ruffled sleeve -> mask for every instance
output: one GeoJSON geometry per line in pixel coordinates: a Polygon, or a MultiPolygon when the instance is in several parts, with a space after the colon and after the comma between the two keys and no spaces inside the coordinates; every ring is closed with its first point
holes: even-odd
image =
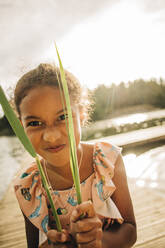
{"type": "Polygon", "coordinates": [[[92,190],[92,200],[94,204],[96,212],[96,213],[102,217],[109,218],[114,220],[114,219],[121,223],[123,222],[123,219],[118,209],[115,204],[110,197],[114,192],[116,188],[112,180],[112,179],[114,175],[114,169],[115,163],[118,157],[121,152],[121,148],[120,148],[109,143],[101,142],[95,144],[93,157],[94,163],[95,177],[93,181],[92,190]]]}
{"type": "Polygon", "coordinates": [[[29,167],[18,177],[14,180],[14,185],[15,193],[21,209],[22,211],[29,220],[40,230],[45,233],[48,231],[48,211],[46,198],[44,192],[41,181],[40,175],[36,164],[34,163],[29,167]]]}

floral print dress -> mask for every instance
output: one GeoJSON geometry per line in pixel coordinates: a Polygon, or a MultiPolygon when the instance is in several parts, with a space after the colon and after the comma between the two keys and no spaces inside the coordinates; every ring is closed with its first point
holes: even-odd
{"type": "MultiPolygon", "coordinates": [[[[112,202],[111,196],[115,190],[115,186],[113,183],[112,179],[114,175],[114,169],[115,163],[121,151],[121,149],[109,143],[101,142],[94,143],[93,161],[94,173],[81,183],[82,200],[85,201],[92,200],[95,210],[99,217],[102,221],[106,219],[107,225],[110,225],[115,220],[120,224],[124,221],[119,211],[113,201],[112,202]]],[[[40,244],[46,239],[46,235],[45,235],[50,228],[56,228],[55,222],[53,218],[49,202],[47,198],[46,193],[42,185],[41,179],[36,163],[32,163],[19,177],[14,180],[14,184],[15,192],[17,198],[21,209],[26,216],[40,231],[40,244]]],[[[52,194],[53,200],[59,216],[62,228],[69,229],[69,222],[71,213],[77,204],[76,193],[74,188],[70,188],[72,189],[53,191],[52,194]]]]}

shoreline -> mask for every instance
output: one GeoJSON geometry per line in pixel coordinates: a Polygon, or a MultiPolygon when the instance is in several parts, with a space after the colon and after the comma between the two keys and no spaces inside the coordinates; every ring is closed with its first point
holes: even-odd
{"type": "Polygon", "coordinates": [[[1,186],[0,191],[0,202],[2,201],[8,189],[12,183],[14,178],[24,166],[25,165],[23,164],[28,165],[32,160],[31,156],[26,152],[19,141],[17,137],[10,137],[2,136],[0,139],[1,148],[0,153],[1,154],[0,159],[1,168],[0,173],[1,186]]]}
{"type": "MultiPolygon", "coordinates": [[[[155,247],[164,248],[165,234],[164,228],[165,218],[164,211],[165,213],[165,198],[163,194],[161,196],[159,187],[154,188],[150,186],[150,180],[145,180],[146,184],[142,186],[138,186],[137,179],[144,179],[143,177],[139,177],[136,173],[137,178],[128,178],[128,182],[130,191],[132,198],[137,224],[138,237],[137,242],[133,247],[136,248],[144,248],[155,247]]],[[[21,248],[27,246],[26,241],[25,229],[24,224],[24,219],[20,209],[19,205],[15,196],[13,187],[11,182],[3,198],[0,202],[0,212],[1,216],[0,223],[0,244],[1,248],[21,248]]],[[[150,160],[146,157],[148,164],[144,163],[145,169],[142,165],[142,170],[146,169],[145,170],[145,174],[148,170],[152,172],[152,167],[155,168],[155,163],[159,157],[159,153],[157,158],[157,156],[153,162],[153,153],[150,160]]],[[[157,173],[163,178],[158,178],[158,185],[164,188],[164,184],[160,185],[164,180],[165,176],[164,167],[164,163],[157,166],[157,173]]],[[[30,163],[32,158],[30,157],[23,156],[21,164],[20,169],[22,169],[30,163]]],[[[164,146],[160,149],[164,152],[164,146]]],[[[164,159],[161,155],[161,157],[164,162],[164,159]]],[[[135,167],[140,169],[140,166],[135,167]]],[[[154,156],[156,154],[156,149],[154,156]]]]}
{"type": "MultiPolygon", "coordinates": [[[[1,141],[5,141],[6,145],[5,144],[2,148],[1,153],[5,153],[7,150],[6,162],[0,160],[0,161],[2,165],[0,173],[1,185],[2,185],[0,191],[0,201],[2,200],[9,186],[13,180],[15,176],[22,169],[34,160],[24,149],[17,138],[13,136],[12,140],[10,137],[10,139],[4,138],[4,140],[1,138],[1,141]],[[11,148],[16,149],[13,158],[10,153],[11,153],[12,149],[11,148]],[[17,146],[13,148],[13,144],[17,146]],[[7,167],[9,169],[6,169],[6,165],[7,167]],[[12,165],[15,164],[15,167],[12,165]]],[[[105,137],[98,139],[87,141],[87,142],[91,143],[99,141],[111,142],[113,144],[123,148],[123,152],[124,152],[129,149],[133,149],[139,147],[143,145],[148,146],[148,144],[158,144],[158,142],[160,142],[165,143],[165,125],[161,126],[160,126],[149,128],[139,130],[121,134],[105,137]]]]}

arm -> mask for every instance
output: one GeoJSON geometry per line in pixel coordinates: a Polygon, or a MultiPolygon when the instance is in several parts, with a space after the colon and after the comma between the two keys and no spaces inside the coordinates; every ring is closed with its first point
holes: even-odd
{"type": "Polygon", "coordinates": [[[132,246],[136,241],[137,236],[136,229],[136,224],[133,209],[132,203],[129,192],[127,181],[126,174],[122,158],[121,154],[117,160],[115,166],[114,176],[113,181],[116,187],[116,189],[113,195],[112,194],[112,199],[118,208],[125,222],[121,225],[117,224],[117,223],[113,225],[109,229],[109,230],[103,232],[103,243],[105,248],[113,247],[118,248],[118,247],[127,248],[132,247],[132,246]]]}
{"type": "Polygon", "coordinates": [[[30,248],[38,248],[39,242],[39,230],[31,223],[27,217],[23,214],[25,222],[26,237],[27,241],[27,247],[30,248]]]}
{"type": "Polygon", "coordinates": [[[115,223],[104,231],[101,227],[102,227],[101,222],[97,215],[91,202],[84,202],[76,207],[72,214],[70,221],[70,231],[72,235],[75,239],[80,248],[91,248],[89,247],[98,248],[127,248],[131,247],[136,241],[136,226],[132,203],[129,192],[128,187],[123,161],[121,155],[120,155],[116,162],[115,167],[115,175],[113,179],[116,186],[116,190],[112,198],[114,202],[118,208],[125,222],[122,225],[115,223]],[[86,213],[86,217],[82,219],[80,217],[82,213],[86,213]]]}
{"type": "Polygon", "coordinates": [[[132,224],[126,223],[125,222],[121,225],[119,224],[115,224],[108,230],[103,232],[102,247],[105,248],[129,248],[133,246],[133,245],[136,241],[136,229],[132,224]]]}
{"type": "MultiPolygon", "coordinates": [[[[52,229],[48,231],[48,238],[55,244],[48,245],[47,242],[45,242],[41,245],[43,248],[50,247],[67,248],[75,248],[75,246],[71,241],[70,237],[67,231],[63,229],[61,233],[56,231],[52,229]]],[[[23,214],[25,222],[26,235],[27,241],[27,248],[38,248],[39,244],[39,230],[31,223],[27,217],[23,214]]]]}

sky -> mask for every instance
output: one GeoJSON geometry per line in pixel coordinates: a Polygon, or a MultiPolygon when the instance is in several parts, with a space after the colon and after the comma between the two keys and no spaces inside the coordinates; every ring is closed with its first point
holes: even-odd
{"type": "MultiPolygon", "coordinates": [[[[144,79],[165,77],[164,59],[165,57],[165,9],[159,8],[157,6],[147,5],[147,0],[144,6],[142,2],[133,0],[131,1],[121,1],[110,7],[105,8],[100,12],[77,25],[67,34],[59,40],[58,45],[66,67],[74,72],[83,83],[92,88],[101,83],[108,85],[113,82],[117,84],[122,81],[126,82],[140,78],[144,79]]],[[[51,57],[54,49],[52,46],[47,54],[51,57]]],[[[149,1],[152,2],[162,2],[160,1],[149,1]]]]}
{"type": "Polygon", "coordinates": [[[0,35],[1,39],[0,54],[1,61],[0,68],[0,83],[5,90],[14,85],[22,74],[35,67],[42,62],[53,62],[57,63],[57,58],[55,53],[54,42],[56,42],[64,67],[77,76],[81,83],[92,89],[99,84],[103,84],[110,85],[112,82],[118,84],[123,81],[126,82],[141,78],[145,79],[165,77],[164,61],[165,55],[165,0],[159,0],[93,0],[89,1],[71,0],[64,0],[60,1],[54,0],[27,0],[0,0],[0,35]]]}

